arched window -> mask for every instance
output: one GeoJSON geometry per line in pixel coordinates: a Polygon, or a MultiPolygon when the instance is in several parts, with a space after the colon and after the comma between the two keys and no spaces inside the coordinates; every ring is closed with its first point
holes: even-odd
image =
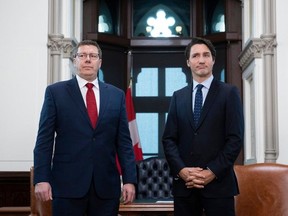
{"type": "MultiPolygon", "coordinates": [[[[149,37],[170,37],[189,36],[189,20],[187,21],[187,17],[185,17],[185,20],[182,20],[182,15],[178,7],[176,12],[171,8],[172,4],[167,3],[167,5],[162,4],[158,4],[154,6],[145,12],[145,14],[141,14],[141,18],[135,10],[134,19],[134,37],[140,36],[149,37]]],[[[182,11],[187,9],[185,7],[182,11]]]]}
{"type": "Polygon", "coordinates": [[[225,1],[223,0],[214,0],[212,3],[211,1],[207,2],[207,0],[206,0],[204,6],[205,19],[204,24],[204,34],[211,34],[221,32],[225,32],[225,1]]]}
{"type": "Polygon", "coordinates": [[[113,2],[106,0],[101,0],[100,3],[99,7],[98,26],[98,32],[103,33],[118,35],[119,33],[119,19],[118,14],[119,16],[119,9],[118,11],[119,6],[119,2],[117,1],[113,2]]]}
{"type": "Polygon", "coordinates": [[[85,0],[83,8],[83,36],[98,41],[102,48],[104,59],[102,66],[104,73],[99,72],[99,78],[126,90],[129,78],[132,77],[132,93],[141,143],[145,157],[154,156],[163,157],[163,149],[161,139],[170,102],[173,91],[187,85],[191,80],[191,72],[187,65],[184,54],[184,50],[191,38],[196,36],[208,38],[213,42],[217,51],[216,59],[213,69],[214,78],[237,85],[241,91],[241,71],[238,58],[242,48],[241,37],[241,1],[209,0],[130,0],[126,1],[116,0],[85,0]]]}

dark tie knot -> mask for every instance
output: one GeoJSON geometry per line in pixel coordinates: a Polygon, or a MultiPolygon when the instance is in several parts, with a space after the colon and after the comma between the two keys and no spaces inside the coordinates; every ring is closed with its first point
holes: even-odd
{"type": "Polygon", "coordinates": [[[201,84],[199,84],[196,86],[197,90],[200,90],[198,91],[203,90],[201,89],[205,86],[201,84]]]}
{"type": "Polygon", "coordinates": [[[92,89],[94,85],[93,83],[87,83],[86,86],[88,89],[92,89]]]}

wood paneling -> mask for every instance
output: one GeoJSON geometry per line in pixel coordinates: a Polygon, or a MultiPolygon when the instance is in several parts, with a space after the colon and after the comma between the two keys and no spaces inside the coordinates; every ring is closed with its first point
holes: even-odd
{"type": "Polygon", "coordinates": [[[0,172],[0,207],[7,206],[30,206],[30,173],[28,172],[0,172]]]}

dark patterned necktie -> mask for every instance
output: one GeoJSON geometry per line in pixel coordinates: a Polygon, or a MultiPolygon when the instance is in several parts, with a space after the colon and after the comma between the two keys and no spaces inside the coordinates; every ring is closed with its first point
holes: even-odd
{"type": "Polygon", "coordinates": [[[90,83],[87,83],[86,86],[88,89],[86,95],[86,101],[87,109],[90,120],[93,127],[94,129],[96,126],[96,124],[98,116],[96,100],[95,95],[93,89],[94,84],[90,83]]]}
{"type": "Polygon", "coordinates": [[[194,108],[194,125],[197,126],[198,124],[198,123],[200,116],[202,107],[203,99],[202,90],[203,86],[202,84],[198,84],[197,86],[197,90],[195,95],[194,108]]]}

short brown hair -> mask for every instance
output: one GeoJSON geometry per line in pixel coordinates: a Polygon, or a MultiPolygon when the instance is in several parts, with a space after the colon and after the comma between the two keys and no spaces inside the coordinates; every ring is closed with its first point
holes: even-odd
{"type": "Polygon", "coordinates": [[[100,60],[101,58],[102,60],[102,51],[99,45],[96,41],[90,40],[84,40],[80,42],[79,42],[75,48],[74,47],[73,53],[73,57],[75,58],[79,47],[87,45],[91,45],[97,47],[100,60]]]}

